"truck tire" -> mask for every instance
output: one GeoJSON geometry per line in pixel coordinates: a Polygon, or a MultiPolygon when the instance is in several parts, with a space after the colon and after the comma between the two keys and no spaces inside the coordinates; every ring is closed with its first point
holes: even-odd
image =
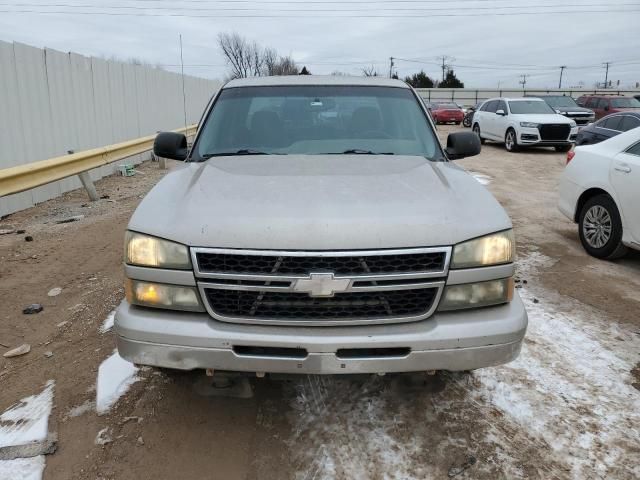
{"type": "Polygon", "coordinates": [[[581,210],[579,217],[579,234],[582,245],[589,254],[597,258],[612,260],[624,256],[627,251],[627,247],[623,245],[622,240],[623,231],[620,214],[616,205],[612,198],[606,194],[601,194],[587,200],[581,210]]]}

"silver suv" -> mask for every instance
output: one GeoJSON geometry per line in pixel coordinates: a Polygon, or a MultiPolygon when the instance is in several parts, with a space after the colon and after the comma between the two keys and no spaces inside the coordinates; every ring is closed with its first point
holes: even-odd
{"type": "Polygon", "coordinates": [[[527,325],[527,315],[513,284],[515,244],[510,219],[492,195],[464,170],[449,161],[480,153],[479,137],[470,132],[452,133],[442,149],[428,114],[416,93],[404,82],[375,78],[301,76],[236,79],[223,86],[208,106],[191,149],[182,134],[159,133],[154,149],[158,156],[186,161],[165,177],[142,201],[129,223],[125,248],[126,297],[116,314],[117,343],[121,356],[135,363],[178,369],[208,369],[229,371],[333,374],[472,369],[509,362],[518,356],[527,325]]]}

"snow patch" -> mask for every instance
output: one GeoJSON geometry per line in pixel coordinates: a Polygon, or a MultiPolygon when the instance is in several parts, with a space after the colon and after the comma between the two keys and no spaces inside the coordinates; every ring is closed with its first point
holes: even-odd
{"type": "Polygon", "coordinates": [[[113,328],[114,324],[115,316],[116,311],[114,309],[113,311],[109,313],[105,320],[103,322],[99,329],[99,333],[105,333],[109,331],[113,328]]]}
{"type": "Polygon", "coordinates": [[[0,448],[4,447],[25,445],[34,442],[38,442],[46,440],[48,433],[48,420],[52,409],[53,395],[55,382],[51,380],[46,383],[45,389],[39,394],[24,398],[4,412],[0,417],[0,448]]]}
{"type": "Polygon", "coordinates": [[[45,457],[41,455],[36,457],[26,458],[22,458],[11,460],[0,461],[0,479],[5,480],[41,480],[45,466],[45,457]]]}
{"type": "Polygon", "coordinates": [[[136,374],[139,369],[129,362],[121,358],[115,349],[114,353],[104,361],[99,367],[96,392],[96,410],[99,415],[106,413],[117,401],[120,397],[126,393],[132,384],[140,379],[136,374]]]}
{"type": "Polygon", "coordinates": [[[472,171],[468,171],[468,173],[472,175],[477,181],[483,185],[487,185],[490,184],[493,179],[492,177],[487,175],[472,171]]]}
{"type": "Polygon", "coordinates": [[[90,400],[86,400],[85,402],[80,405],[77,405],[73,407],[68,411],[67,416],[71,418],[77,417],[82,415],[88,412],[93,410],[96,405],[95,401],[90,400]]]}

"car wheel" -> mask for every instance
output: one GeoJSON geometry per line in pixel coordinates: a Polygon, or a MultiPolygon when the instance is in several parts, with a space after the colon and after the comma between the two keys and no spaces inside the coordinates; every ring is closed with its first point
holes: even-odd
{"type": "Polygon", "coordinates": [[[517,137],[516,133],[514,129],[511,128],[507,130],[505,137],[505,144],[506,150],[510,152],[514,152],[518,151],[519,147],[517,141],[517,137]]]}
{"type": "Polygon", "coordinates": [[[615,259],[621,257],[627,252],[627,248],[622,244],[622,227],[621,218],[616,204],[609,195],[601,194],[589,199],[582,208],[579,218],[579,234],[582,245],[589,254],[595,257],[605,259],[615,259]]]}
{"type": "Polygon", "coordinates": [[[481,135],[481,133],[479,125],[477,124],[478,123],[474,124],[472,131],[479,137],[481,144],[485,144],[485,140],[481,135]]]}
{"type": "Polygon", "coordinates": [[[555,149],[557,152],[561,152],[565,153],[571,150],[572,146],[570,145],[563,145],[561,146],[556,146],[555,149]]]}

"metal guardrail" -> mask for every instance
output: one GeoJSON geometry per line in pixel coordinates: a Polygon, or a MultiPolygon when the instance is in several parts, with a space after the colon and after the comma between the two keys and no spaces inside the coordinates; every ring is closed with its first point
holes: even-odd
{"type": "MultiPolygon", "coordinates": [[[[92,149],[0,170],[0,197],[24,191],[75,175],[80,175],[83,183],[92,197],[91,190],[87,185],[86,180],[90,181],[89,175],[81,175],[92,169],[151,150],[156,134],[111,145],[92,149]]],[[[184,133],[188,136],[195,134],[197,125],[190,125],[173,131],[179,133],[184,133]]]]}

